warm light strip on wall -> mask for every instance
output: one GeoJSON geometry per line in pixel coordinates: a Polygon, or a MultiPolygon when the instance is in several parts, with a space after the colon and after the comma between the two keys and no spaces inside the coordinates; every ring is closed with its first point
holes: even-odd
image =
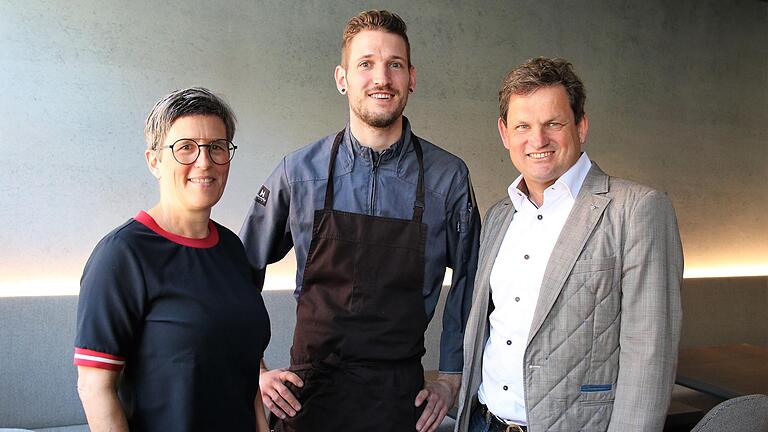
{"type": "Polygon", "coordinates": [[[65,278],[57,278],[55,279],[24,280],[0,281],[0,297],[18,297],[41,296],[60,296],[77,295],[79,292],[79,282],[77,279],[65,278]]]}
{"type": "MultiPolygon", "coordinates": [[[[0,297],[58,296],[79,295],[79,279],[63,277],[61,278],[51,278],[47,279],[0,281],[0,297]]],[[[686,268],[684,278],[706,278],[729,277],[763,276],[768,275],[768,264],[760,265],[739,265],[716,267],[698,267],[686,268]]],[[[268,274],[266,279],[264,291],[293,291],[295,284],[295,274],[268,274]]],[[[444,281],[444,286],[451,286],[451,271],[447,269],[444,281]]]]}
{"type": "Polygon", "coordinates": [[[764,276],[768,275],[768,264],[753,264],[749,265],[729,265],[717,267],[698,267],[686,268],[684,271],[684,278],[707,278],[730,277],[764,276]]]}
{"type": "Polygon", "coordinates": [[[272,274],[268,274],[265,279],[263,291],[280,291],[282,290],[291,291],[295,289],[295,274],[286,275],[282,274],[278,275],[272,274]]]}
{"type": "MultiPolygon", "coordinates": [[[[78,279],[66,278],[52,278],[50,279],[24,280],[0,281],[0,297],[21,297],[44,296],[63,296],[78,295],[80,288],[78,279]]],[[[287,290],[293,291],[295,284],[295,280],[293,275],[282,276],[270,275],[267,279],[264,289],[268,291],[287,290]]]]}
{"type": "MultiPolygon", "coordinates": [[[[65,277],[56,278],[52,277],[51,278],[31,280],[12,280],[0,281],[0,297],[56,296],[79,295],[79,278],[65,277]]],[[[281,272],[272,272],[268,271],[265,282],[264,291],[293,291],[295,288],[295,276],[292,272],[288,274],[281,272]]],[[[450,286],[452,272],[448,269],[445,276],[444,283],[445,286],[450,286]]]]}

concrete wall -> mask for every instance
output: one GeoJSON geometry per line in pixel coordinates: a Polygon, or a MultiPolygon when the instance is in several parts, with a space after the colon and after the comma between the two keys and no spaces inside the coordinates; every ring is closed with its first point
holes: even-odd
{"type": "Polygon", "coordinates": [[[685,348],[699,346],[714,346],[741,343],[768,346],[768,328],[765,317],[768,310],[768,277],[743,277],[739,278],[722,278],[688,279],[684,281],[681,297],[684,314],[680,347],[685,348]]]}
{"type": "Polygon", "coordinates": [[[229,2],[180,1],[158,2],[3,0],[0,4],[0,150],[5,181],[0,182],[0,290],[47,278],[76,290],[76,280],[93,245],[110,229],[157,201],[157,188],[143,161],[142,120],[156,99],[174,88],[203,84],[229,99],[241,122],[235,140],[240,147],[234,161],[226,194],[214,211],[214,218],[237,231],[253,195],[283,154],[344,126],[347,116],[345,99],[337,94],[330,75],[339,58],[340,33],[348,17],[367,7],[385,7],[399,12],[408,23],[419,84],[406,111],[418,133],[464,158],[470,167],[482,211],[499,197],[516,174],[497,137],[497,88],[507,69],[534,55],[562,56],[571,59],[587,85],[591,128],[586,151],[609,173],[629,177],[669,192],[679,215],[688,269],[748,265],[768,267],[768,147],[765,142],[768,129],[768,3],[756,0],[718,1],[482,1],[300,2],[237,0],[229,2]]]}

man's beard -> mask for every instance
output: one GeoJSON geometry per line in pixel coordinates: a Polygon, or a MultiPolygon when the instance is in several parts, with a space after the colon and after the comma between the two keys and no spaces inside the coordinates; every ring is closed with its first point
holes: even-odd
{"type": "MultiPolygon", "coordinates": [[[[400,105],[396,106],[394,110],[390,112],[372,112],[366,109],[363,103],[364,99],[352,104],[351,108],[354,114],[367,125],[376,128],[386,128],[395,123],[402,114],[406,106],[408,97],[406,96],[401,101],[400,105]]],[[[364,94],[363,98],[367,98],[368,96],[364,94]]],[[[393,91],[390,89],[385,89],[388,91],[393,91]]]]}

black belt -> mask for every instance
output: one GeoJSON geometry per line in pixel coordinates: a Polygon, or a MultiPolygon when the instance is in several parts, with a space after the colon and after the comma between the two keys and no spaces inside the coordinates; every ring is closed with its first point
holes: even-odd
{"type": "Polygon", "coordinates": [[[478,402],[478,409],[485,419],[486,423],[490,424],[488,432],[527,432],[527,427],[522,425],[512,424],[508,424],[502,421],[488,409],[486,405],[478,402]]]}

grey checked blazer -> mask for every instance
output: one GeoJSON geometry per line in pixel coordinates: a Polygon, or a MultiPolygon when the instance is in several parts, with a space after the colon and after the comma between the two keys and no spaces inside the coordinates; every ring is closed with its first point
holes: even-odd
{"type": "MultiPolygon", "coordinates": [[[[674,380],[681,323],[680,289],[683,267],[682,251],[676,218],[671,203],[665,194],[632,182],[608,176],[593,163],[548,262],[528,339],[523,365],[509,365],[523,368],[526,407],[530,431],[662,431],[674,380]]],[[[464,339],[464,366],[456,431],[467,431],[470,410],[476,402],[481,378],[483,352],[489,333],[488,316],[491,310],[489,277],[502,241],[516,210],[508,197],[488,210],[482,229],[480,253],[472,307],[464,339]]]]}

